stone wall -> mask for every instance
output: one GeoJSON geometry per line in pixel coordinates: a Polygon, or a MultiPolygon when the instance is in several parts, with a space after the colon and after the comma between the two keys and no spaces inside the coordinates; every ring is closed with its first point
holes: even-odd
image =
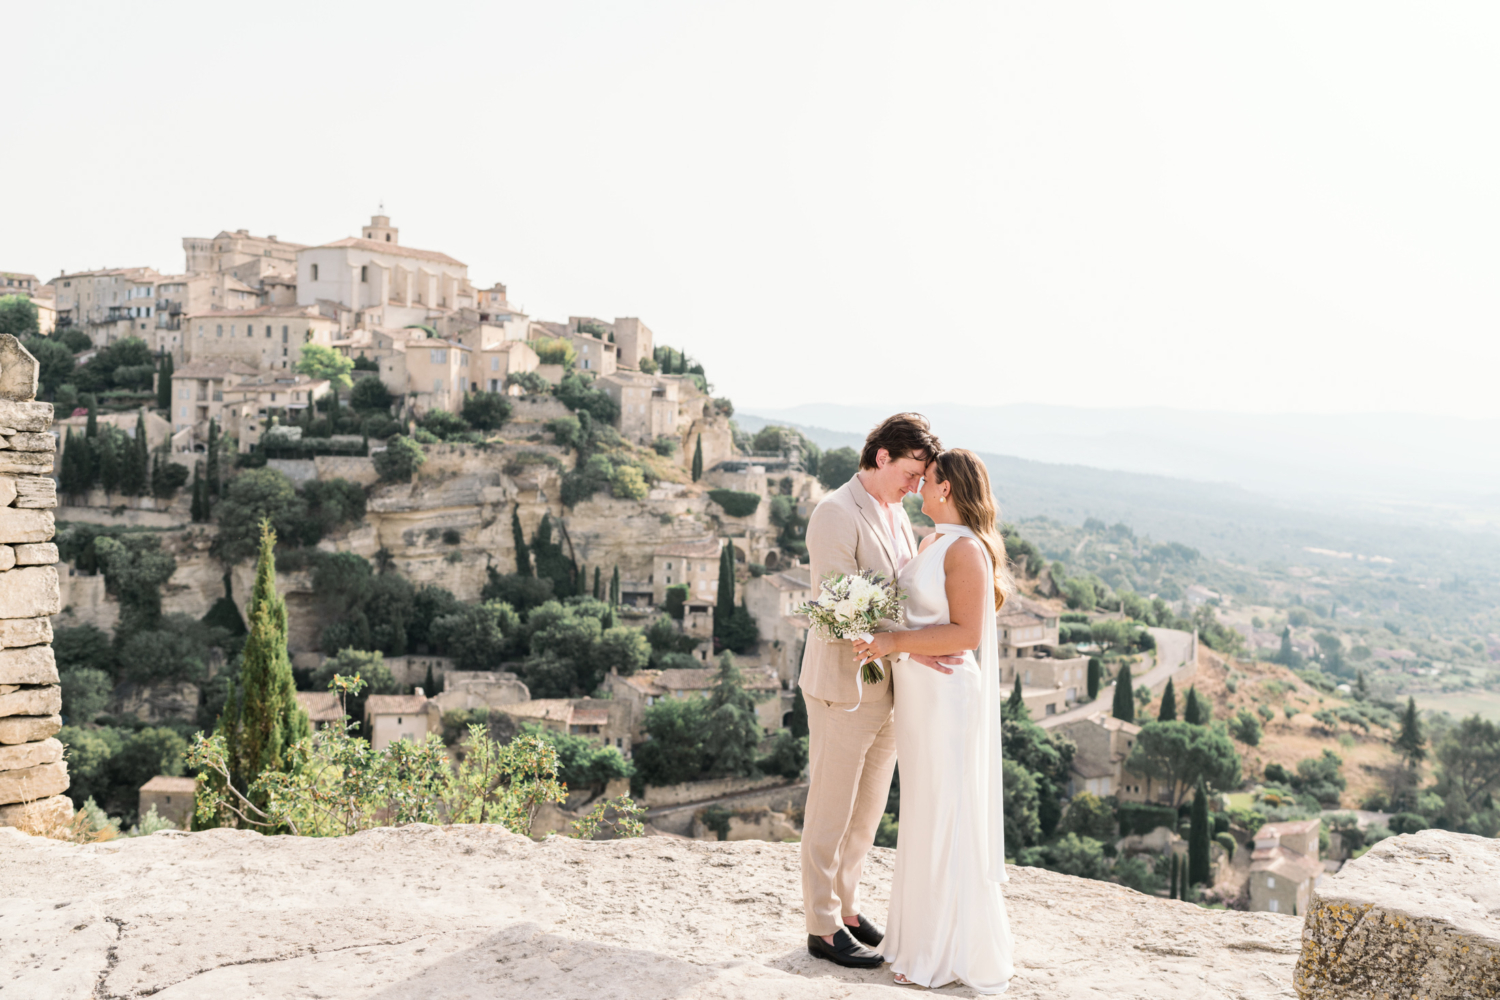
{"type": "Polygon", "coordinates": [[[53,543],[56,494],[52,472],[57,439],[50,432],[52,405],[35,402],[37,363],[12,335],[0,335],[0,826],[52,827],[70,821],[73,807],[64,793],[69,785],[63,745],[53,736],[61,727],[61,691],[52,647],[51,616],[60,611],[57,547],[53,543]]]}

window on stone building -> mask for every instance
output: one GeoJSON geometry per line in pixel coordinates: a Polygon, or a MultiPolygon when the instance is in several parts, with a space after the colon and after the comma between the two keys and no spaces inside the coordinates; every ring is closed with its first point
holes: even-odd
{"type": "Polygon", "coordinates": [[[368,282],[368,270],[367,266],[363,265],[360,268],[360,280],[363,284],[368,282]]]}
{"type": "Polygon", "coordinates": [[[222,338],[223,334],[223,324],[216,324],[216,336],[222,338]]]}
{"type": "Polygon", "coordinates": [[[282,341],[284,344],[288,342],[289,334],[289,327],[286,325],[282,325],[282,341]]]}
{"type": "Polygon", "coordinates": [[[311,265],[311,278],[315,281],[319,280],[319,265],[315,263],[311,265]]]}
{"type": "Polygon", "coordinates": [[[266,339],[271,339],[273,336],[273,329],[271,325],[267,325],[265,328],[265,333],[266,339]]]}

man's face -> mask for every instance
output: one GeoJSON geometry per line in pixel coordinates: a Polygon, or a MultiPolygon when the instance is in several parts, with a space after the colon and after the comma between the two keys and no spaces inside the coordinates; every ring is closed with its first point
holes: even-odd
{"type": "Polygon", "coordinates": [[[877,452],[877,468],[872,477],[874,488],[872,492],[876,499],[888,504],[899,503],[907,493],[918,492],[926,464],[925,457],[905,457],[892,459],[884,448],[877,452]]]}

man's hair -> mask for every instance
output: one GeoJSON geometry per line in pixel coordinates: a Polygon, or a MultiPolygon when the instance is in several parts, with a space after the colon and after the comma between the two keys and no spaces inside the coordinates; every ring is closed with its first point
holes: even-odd
{"type": "Polygon", "coordinates": [[[916,413],[899,413],[888,418],[871,431],[866,440],[860,455],[860,469],[873,469],[877,467],[877,452],[883,448],[887,451],[892,459],[911,457],[930,462],[942,453],[942,447],[937,437],[931,432],[929,423],[925,417],[916,413]]]}

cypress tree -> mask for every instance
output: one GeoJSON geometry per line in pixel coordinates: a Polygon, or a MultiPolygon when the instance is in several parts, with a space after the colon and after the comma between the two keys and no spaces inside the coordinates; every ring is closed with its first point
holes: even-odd
{"type": "Polygon", "coordinates": [[[1194,686],[1190,687],[1186,700],[1183,715],[1183,721],[1196,725],[1203,725],[1205,721],[1203,715],[1203,711],[1194,686]]]}
{"type": "Polygon", "coordinates": [[[692,460],[691,471],[691,477],[694,482],[700,481],[703,473],[703,462],[702,437],[701,432],[696,440],[695,449],[692,460]]]}
{"type": "Polygon", "coordinates": [[[1169,899],[1178,899],[1179,870],[1179,862],[1177,853],[1171,853],[1170,870],[1169,899]]]}
{"type": "Polygon", "coordinates": [[[206,467],[205,472],[208,496],[215,497],[219,494],[218,482],[219,472],[219,457],[218,453],[219,443],[218,425],[216,419],[211,419],[208,430],[206,467]]]}
{"type": "Polygon", "coordinates": [[[601,569],[597,564],[594,568],[593,591],[593,596],[595,600],[603,600],[601,569]]]}
{"type": "Polygon", "coordinates": [[[1355,689],[1356,697],[1363,701],[1368,698],[1368,688],[1365,674],[1363,670],[1359,670],[1357,674],[1355,689]]]}
{"type": "Polygon", "coordinates": [[[1403,715],[1399,734],[1394,742],[1395,747],[1410,767],[1415,768],[1426,756],[1425,739],[1416,707],[1413,698],[1409,697],[1408,704],[1403,715]]]}
{"type": "Polygon", "coordinates": [[[1163,693],[1158,716],[1158,721],[1176,721],[1177,717],[1174,682],[1169,679],[1163,693]]]}
{"type": "Polygon", "coordinates": [[[601,632],[616,627],[617,624],[613,608],[612,607],[607,609],[604,615],[600,620],[601,628],[601,632]]]}
{"type": "Polygon", "coordinates": [[[1014,682],[1014,686],[1005,706],[1005,716],[1012,719],[1020,709],[1024,707],[1021,676],[1018,669],[1014,682]]]}
{"type": "Polygon", "coordinates": [[[619,606],[621,599],[621,589],[620,574],[618,565],[616,564],[613,571],[610,587],[609,602],[612,606],[619,606]]]}
{"type": "Polygon", "coordinates": [[[725,629],[733,613],[734,607],[734,550],[732,542],[724,544],[721,550],[717,596],[717,601],[713,614],[713,636],[722,643],[726,638],[725,629]]]}
{"type": "Polygon", "coordinates": [[[1090,657],[1087,666],[1087,684],[1088,700],[1092,702],[1097,699],[1102,685],[1103,673],[1101,660],[1097,657],[1090,657]]]}
{"type": "Polygon", "coordinates": [[[1277,656],[1277,662],[1290,667],[1294,666],[1295,651],[1292,647],[1290,625],[1283,628],[1279,652],[1277,656]]]}
{"type": "Polygon", "coordinates": [[[762,734],[753,697],[743,688],[743,678],[732,653],[726,651],[719,657],[719,675],[710,694],[702,748],[711,774],[751,776],[756,773],[755,761],[762,734]]]}
{"type": "Polygon", "coordinates": [[[97,440],[98,466],[99,483],[107,494],[113,493],[121,485],[122,467],[122,450],[117,439],[118,432],[111,426],[106,432],[100,435],[97,440]]]}
{"type": "Polygon", "coordinates": [[[287,627],[287,606],[275,586],[275,534],[263,519],[255,579],[249,610],[249,631],[241,655],[240,679],[242,692],[237,740],[241,770],[238,776],[246,789],[264,772],[282,770],[288,762],[287,751],[295,742],[311,734],[307,715],[295,699],[295,687],[286,643],[287,627]]]}
{"type": "Polygon", "coordinates": [[[1199,777],[1191,810],[1190,827],[1188,842],[1189,862],[1186,883],[1192,885],[1209,883],[1211,879],[1210,856],[1211,831],[1207,803],[1208,795],[1203,779],[1199,777]]]}
{"type": "Polygon", "coordinates": [[[435,680],[431,661],[428,661],[423,689],[424,694],[429,698],[434,697],[437,693],[435,689],[435,680]]]}
{"type": "Polygon", "coordinates": [[[95,398],[91,393],[88,398],[87,405],[88,409],[85,433],[86,438],[92,439],[97,437],[98,429],[96,413],[95,398]]]}
{"type": "Polygon", "coordinates": [[[205,509],[203,483],[200,473],[200,466],[195,462],[191,491],[190,517],[193,522],[203,522],[207,520],[207,513],[205,509]]]}
{"type": "Polygon", "coordinates": [[[530,577],[534,575],[531,560],[530,550],[525,540],[524,534],[518,514],[519,506],[513,507],[511,524],[516,563],[516,571],[518,575],[530,577]]]}
{"type": "Polygon", "coordinates": [[[59,476],[59,485],[62,492],[68,495],[77,495],[82,493],[88,488],[82,477],[79,461],[86,446],[83,439],[75,436],[71,425],[66,432],[59,476]]]}
{"type": "Polygon", "coordinates": [[[121,492],[128,496],[140,496],[145,492],[149,477],[148,452],[145,446],[146,433],[143,413],[139,414],[134,438],[128,438],[123,441],[121,460],[120,485],[121,492]]]}
{"type": "Polygon", "coordinates": [[[1134,723],[1135,713],[1135,706],[1132,675],[1129,664],[1123,664],[1117,674],[1115,681],[1115,689],[1112,708],[1113,717],[1134,723]]]}
{"type": "Polygon", "coordinates": [[[158,372],[157,401],[158,408],[162,410],[165,416],[170,420],[172,403],[172,378],[174,370],[173,358],[170,352],[166,352],[163,356],[158,372]]]}

